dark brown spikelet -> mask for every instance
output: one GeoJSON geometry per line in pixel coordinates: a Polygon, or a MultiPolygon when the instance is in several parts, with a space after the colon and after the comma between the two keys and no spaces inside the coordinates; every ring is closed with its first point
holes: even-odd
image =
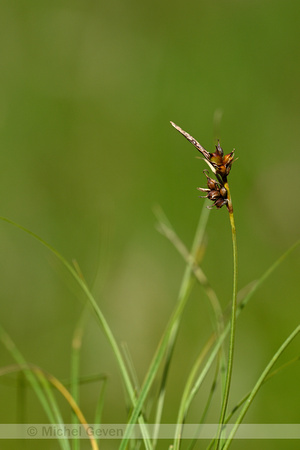
{"type": "Polygon", "coordinates": [[[222,206],[227,205],[228,201],[227,196],[227,191],[225,187],[220,183],[213,179],[208,176],[207,171],[204,171],[205,176],[206,174],[207,180],[207,184],[208,188],[196,188],[199,190],[207,193],[206,195],[201,197],[202,198],[207,198],[215,203],[212,204],[214,205],[207,207],[211,209],[215,206],[219,210],[222,206]]]}

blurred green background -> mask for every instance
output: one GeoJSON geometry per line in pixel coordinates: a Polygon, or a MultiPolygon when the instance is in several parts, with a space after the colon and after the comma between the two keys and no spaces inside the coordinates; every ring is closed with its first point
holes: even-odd
{"type": "MultiPolygon", "coordinates": [[[[2,0],[0,4],[0,136],[1,142],[0,215],[16,221],[44,238],[69,260],[76,259],[118,341],[127,343],[141,382],[176,301],[184,264],[172,246],[155,230],[154,205],[161,205],[183,241],[190,247],[203,203],[195,188],[205,185],[204,162],[196,159],[197,151],[169,125],[170,119],[189,132],[210,152],[218,136],[226,154],[235,148],[238,161],[234,164],[230,177],[236,219],[239,254],[239,288],[261,275],[299,236],[300,51],[300,5],[298,1],[229,0],[172,2],[150,1],[17,1],[2,0]],[[215,111],[222,111],[222,120],[214,126],[215,111]]],[[[33,239],[8,224],[0,222],[1,322],[27,359],[62,379],[69,378],[72,334],[83,308],[77,289],[57,261],[33,239]]],[[[295,251],[258,292],[238,321],[231,407],[250,389],[274,352],[299,322],[299,251],[295,251]]],[[[201,288],[195,289],[185,312],[171,371],[163,420],[172,424],[176,421],[181,389],[194,359],[210,334],[209,307],[201,288]]],[[[91,317],[84,340],[81,369],[82,375],[106,372],[109,377],[103,420],[108,423],[121,423],[127,420],[124,395],[116,363],[102,332],[91,317]]],[[[244,421],[251,423],[299,423],[299,368],[297,364],[282,372],[262,389],[244,421]]],[[[207,230],[207,247],[203,268],[225,307],[230,300],[232,287],[232,257],[230,229],[227,210],[211,212],[207,230]]],[[[1,398],[0,417],[2,424],[18,421],[18,397],[15,379],[2,378],[0,385],[1,398]]],[[[82,408],[88,420],[92,421],[99,384],[82,387],[82,408]]],[[[26,422],[43,422],[47,420],[34,395],[29,390],[26,408],[26,422]]],[[[298,448],[296,441],[255,441],[256,448],[298,448]]],[[[201,413],[206,391],[193,404],[191,421],[195,422],[201,413]]],[[[300,347],[297,340],[280,361],[291,359],[300,347]]],[[[12,364],[12,357],[1,347],[1,366],[12,364]]],[[[218,419],[218,397],[208,419],[211,423],[218,419]]],[[[231,448],[253,448],[254,442],[237,442],[231,448]]],[[[59,448],[55,441],[43,441],[43,448],[59,448]]],[[[27,442],[27,449],[40,448],[41,442],[27,442]]],[[[106,441],[103,448],[117,448],[118,443],[106,441]]],[[[3,448],[18,448],[17,443],[3,442],[3,448]]],[[[70,417],[68,407],[62,403],[67,423],[70,417]]]]}

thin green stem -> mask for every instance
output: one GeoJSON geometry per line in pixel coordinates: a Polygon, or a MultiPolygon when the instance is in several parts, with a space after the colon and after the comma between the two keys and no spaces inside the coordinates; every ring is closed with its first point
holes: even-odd
{"type": "Polygon", "coordinates": [[[228,360],[227,371],[226,376],[225,387],[223,396],[221,412],[219,422],[216,444],[216,449],[219,448],[222,429],[225,419],[228,402],[231,383],[232,375],[233,361],[235,340],[236,320],[237,298],[237,273],[238,269],[237,264],[237,250],[236,231],[231,196],[229,186],[227,180],[224,184],[227,191],[228,199],[228,208],[231,227],[232,234],[233,252],[233,288],[232,305],[231,314],[230,337],[228,360]]]}

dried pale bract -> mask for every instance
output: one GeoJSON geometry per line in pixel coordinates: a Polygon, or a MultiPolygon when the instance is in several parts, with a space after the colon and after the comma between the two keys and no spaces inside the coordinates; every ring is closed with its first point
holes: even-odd
{"type": "Polygon", "coordinates": [[[210,156],[211,154],[200,145],[192,136],[177,125],[174,122],[170,121],[171,125],[181,133],[188,141],[194,145],[197,149],[205,158],[205,159],[209,161],[210,160],[210,156]]]}

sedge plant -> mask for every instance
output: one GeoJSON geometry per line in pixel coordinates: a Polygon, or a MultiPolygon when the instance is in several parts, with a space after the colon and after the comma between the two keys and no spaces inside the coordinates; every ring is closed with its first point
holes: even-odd
{"type": "MultiPolygon", "coordinates": [[[[105,392],[108,381],[107,376],[102,374],[85,378],[81,376],[81,356],[85,325],[91,312],[106,337],[117,362],[126,397],[129,402],[128,417],[122,438],[117,446],[119,450],[143,448],[150,450],[155,450],[159,444],[160,434],[168,386],[168,378],[182,316],[195,283],[199,283],[210,304],[214,319],[214,330],[200,350],[191,369],[182,392],[170,449],[177,450],[183,448],[183,433],[190,407],[210,371],[215,368],[207,401],[199,420],[199,426],[203,425],[214,396],[216,385],[221,377],[221,402],[218,425],[208,447],[216,449],[228,449],[240,424],[258,392],[265,382],[276,375],[280,369],[271,371],[278,359],[300,331],[300,326],[296,327],[279,348],[265,368],[251,391],[246,393],[231,412],[227,412],[231,385],[234,354],[236,322],[250,300],[262,284],[299,244],[299,241],[287,251],[257,280],[238,293],[237,286],[237,252],[236,233],[232,200],[228,179],[234,159],[234,150],[225,156],[219,142],[213,153],[209,153],[189,134],[172,122],[170,123],[190,142],[194,145],[210,168],[212,177],[206,169],[207,188],[197,188],[204,193],[205,202],[202,209],[191,250],[184,245],[161,209],[156,209],[159,231],[171,242],[182,257],[186,264],[179,290],[177,301],[143,380],[137,380],[134,364],[134,359],[126,348],[126,355],[115,337],[97,301],[87,284],[77,264],[73,267],[60,253],[44,240],[26,228],[6,218],[0,219],[28,234],[54,254],[72,276],[87,300],[82,315],[75,330],[70,355],[71,366],[70,379],[63,382],[36,365],[29,363],[6,331],[0,326],[0,340],[10,353],[16,364],[8,367],[0,367],[0,378],[14,372],[22,373],[26,384],[35,392],[51,424],[58,424],[62,427],[65,421],[52,392],[53,388],[65,399],[72,411],[72,421],[74,425],[80,424],[87,429],[88,424],[80,405],[80,387],[83,382],[101,381],[102,385],[95,411],[94,424],[103,423],[103,409],[105,402],[105,392]],[[221,209],[224,205],[227,209],[232,233],[233,257],[233,288],[230,314],[223,313],[220,302],[215,291],[209,282],[201,266],[204,253],[204,236],[210,208],[221,209]],[[224,426],[237,414],[234,425],[228,437],[223,434],[224,426]],[[148,421],[149,413],[154,419],[154,428],[148,421]],[[225,343],[229,336],[229,348],[226,354],[225,343]],[[139,426],[140,434],[137,438],[133,433],[139,426]],[[159,387],[154,394],[154,385],[159,387]],[[210,201],[213,205],[207,206],[210,201]]],[[[70,440],[65,436],[58,441],[62,450],[80,450],[81,446],[79,439],[70,440]]],[[[88,434],[89,444],[91,449],[105,448],[95,435],[88,434]]],[[[192,450],[198,438],[197,432],[187,448],[192,450]]],[[[298,356],[283,366],[294,363],[299,360],[298,356]]]]}
{"type": "Polygon", "coordinates": [[[207,188],[197,188],[201,191],[206,192],[206,198],[212,201],[213,205],[207,207],[220,209],[225,205],[228,210],[232,234],[233,254],[233,290],[231,311],[230,340],[226,378],[218,429],[216,444],[218,448],[223,423],[225,418],[229,395],[232,373],[234,351],[236,322],[237,290],[237,273],[238,269],[237,262],[237,246],[235,222],[231,195],[228,182],[228,178],[234,159],[234,150],[225,156],[219,140],[214,153],[211,153],[206,150],[188,133],[171,121],[172,126],[180,132],[188,141],[194,145],[201,154],[215,176],[216,179],[211,178],[204,170],[207,180],[207,188]]]}
{"type": "MultiPolygon", "coordinates": [[[[204,149],[200,143],[195,138],[171,121],[171,125],[183,135],[189,142],[193,144],[202,155],[204,160],[208,165],[216,179],[210,177],[207,170],[203,170],[207,180],[207,188],[199,188],[197,189],[207,194],[201,198],[206,198],[213,202],[213,206],[208,206],[210,209],[214,207],[221,209],[224,205],[227,208],[231,227],[233,254],[233,289],[231,307],[231,316],[229,326],[229,346],[227,362],[226,378],[223,393],[218,427],[216,437],[211,443],[209,447],[210,449],[213,445],[216,450],[222,447],[227,450],[243,418],[256,394],[268,375],[270,370],[273,366],[281,354],[300,331],[300,325],[291,333],[273,357],[251,392],[247,395],[246,400],[241,402],[244,406],[229,437],[224,444],[221,439],[224,426],[227,421],[226,416],[232,377],[232,373],[235,342],[235,336],[237,313],[237,278],[238,272],[236,231],[232,199],[228,181],[228,177],[234,160],[234,150],[230,153],[225,155],[218,139],[218,141],[215,152],[211,153],[204,149]]],[[[180,432],[176,437],[174,444],[174,449],[179,449],[180,432]]],[[[192,383],[193,377],[198,364],[198,361],[192,370],[189,381],[192,383]]],[[[185,404],[188,408],[190,403],[182,402],[181,406],[185,404]]],[[[182,430],[177,422],[177,429],[182,430]]],[[[187,393],[189,389],[188,383],[186,386],[187,393]]],[[[222,339],[221,335],[218,340],[222,339]]]]}

